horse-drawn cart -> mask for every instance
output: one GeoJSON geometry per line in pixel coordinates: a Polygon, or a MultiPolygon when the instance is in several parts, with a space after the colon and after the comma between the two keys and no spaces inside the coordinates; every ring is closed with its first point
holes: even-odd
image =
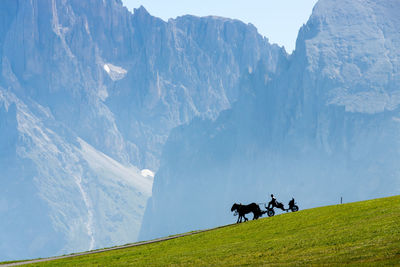
{"type": "Polygon", "coordinates": [[[288,212],[289,211],[295,212],[299,210],[299,208],[296,204],[294,200],[294,198],[292,198],[292,199],[289,203],[289,208],[287,209],[285,209],[283,204],[279,202],[274,203],[276,204],[268,205],[267,207],[266,203],[262,203],[260,204],[264,204],[265,209],[268,216],[271,217],[275,215],[274,207],[281,209],[284,211],[288,212]]]}
{"type": "Polygon", "coordinates": [[[279,208],[286,212],[290,211],[295,212],[299,210],[299,206],[295,204],[294,198],[292,198],[292,199],[289,203],[289,208],[285,209],[283,204],[279,202],[274,203],[270,206],[271,202],[268,206],[266,203],[252,203],[248,205],[237,204],[237,203],[233,204],[231,211],[235,211],[234,216],[240,215],[239,216],[237,222],[238,223],[242,222],[243,217],[245,221],[249,220],[245,217],[245,214],[247,214],[251,212],[253,213],[253,220],[257,219],[263,215],[263,214],[267,213],[268,216],[271,217],[275,215],[274,207],[279,208]],[[266,210],[263,210],[259,207],[263,205],[266,210]]]}

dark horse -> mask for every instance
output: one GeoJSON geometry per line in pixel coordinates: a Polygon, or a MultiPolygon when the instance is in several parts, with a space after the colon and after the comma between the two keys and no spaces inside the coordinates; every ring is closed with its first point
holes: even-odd
{"type": "Polygon", "coordinates": [[[245,205],[234,203],[231,209],[232,213],[235,209],[239,216],[237,222],[237,223],[242,222],[242,218],[244,218],[246,222],[247,221],[249,220],[245,217],[245,214],[252,212],[253,212],[253,220],[257,219],[262,216],[265,212],[261,211],[260,207],[255,203],[252,203],[248,205],[245,205]]]}

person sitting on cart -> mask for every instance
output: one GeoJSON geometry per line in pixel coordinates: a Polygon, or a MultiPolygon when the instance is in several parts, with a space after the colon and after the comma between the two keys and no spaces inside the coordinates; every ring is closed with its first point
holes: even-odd
{"type": "Polygon", "coordinates": [[[271,196],[271,200],[268,204],[268,208],[269,210],[272,206],[272,208],[277,206],[277,202],[276,199],[272,193],[271,196]]]}
{"type": "Polygon", "coordinates": [[[289,209],[293,209],[291,208],[295,205],[295,201],[293,197],[292,196],[292,200],[290,200],[289,205],[289,209]]]}

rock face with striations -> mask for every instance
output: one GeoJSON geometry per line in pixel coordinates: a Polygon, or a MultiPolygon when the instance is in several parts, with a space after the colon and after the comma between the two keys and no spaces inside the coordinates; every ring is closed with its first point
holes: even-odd
{"type": "Polygon", "coordinates": [[[342,0],[338,1],[320,0],[314,8],[308,23],[300,29],[295,50],[288,61],[281,65],[282,71],[267,83],[265,78],[267,69],[261,65],[252,73],[243,77],[240,90],[242,94],[232,108],[221,113],[215,121],[197,119],[188,125],[179,127],[172,132],[164,148],[160,169],[155,177],[152,196],[148,203],[139,239],[145,239],[234,222],[230,209],[233,203],[267,202],[271,193],[275,194],[279,201],[287,202],[294,196],[302,208],[339,203],[342,196],[345,202],[398,194],[400,187],[400,71],[400,16],[400,3],[396,1],[342,0]]]}
{"type": "Polygon", "coordinates": [[[268,66],[268,72],[272,75],[277,72],[278,61],[287,61],[286,52],[259,35],[255,27],[239,21],[215,17],[203,17],[183,16],[166,22],[152,16],[142,7],[131,13],[117,0],[67,0],[39,0],[27,1],[5,0],[0,2],[0,175],[0,260],[38,257],[79,251],[136,241],[147,199],[151,195],[152,179],[144,169],[157,171],[162,147],[172,128],[189,122],[196,116],[215,119],[222,110],[229,109],[240,93],[240,75],[254,69],[261,58],[268,66]]]}

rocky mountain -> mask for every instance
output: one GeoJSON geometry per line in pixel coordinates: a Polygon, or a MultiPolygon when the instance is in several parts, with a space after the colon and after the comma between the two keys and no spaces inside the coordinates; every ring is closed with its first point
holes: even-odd
{"type": "Polygon", "coordinates": [[[0,161],[1,170],[0,209],[2,219],[0,223],[1,235],[0,243],[2,259],[17,259],[23,257],[33,257],[93,249],[108,244],[118,244],[136,239],[141,222],[147,198],[151,195],[152,177],[145,177],[134,165],[124,165],[96,149],[54,119],[48,109],[32,102],[27,105],[9,91],[1,88],[0,93],[1,113],[1,145],[2,151],[0,161]]]}
{"type": "Polygon", "coordinates": [[[215,120],[221,111],[230,108],[240,95],[240,77],[245,73],[253,71],[261,59],[267,66],[267,71],[272,78],[278,71],[278,62],[287,62],[287,55],[283,48],[269,44],[267,39],[259,35],[255,27],[236,20],[214,17],[183,16],[166,22],[150,15],[142,6],[130,13],[119,0],[35,0],[30,1],[6,0],[0,2],[0,179],[0,260],[45,256],[73,252],[136,241],[147,200],[151,194],[152,172],[158,170],[161,150],[172,128],[189,122],[196,116],[215,120]]]}
{"type": "Polygon", "coordinates": [[[300,29],[295,50],[288,61],[278,65],[282,69],[276,77],[266,83],[267,65],[261,65],[249,75],[243,75],[239,90],[242,94],[232,108],[222,112],[215,121],[199,119],[175,129],[171,134],[164,148],[160,168],[155,177],[152,196],[148,203],[139,239],[145,239],[234,222],[230,209],[233,203],[268,202],[272,193],[285,204],[294,197],[302,208],[340,203],[341,196],[345,202],[398,194],[400,190],[400,142],[400,115],[399,111],[400,77],[400,31],[400,3],[395,0],[386,1],[352,0],[320,0],[315,6],[307,24],[300,29]]]}

